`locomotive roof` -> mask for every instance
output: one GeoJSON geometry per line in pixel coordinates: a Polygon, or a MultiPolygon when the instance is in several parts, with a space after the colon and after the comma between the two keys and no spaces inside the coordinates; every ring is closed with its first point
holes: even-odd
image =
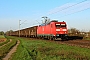
{"type": "MultiPolygon", "coordinates": [[[[44,23],[38,26],[44,26],[50,24],[52,22],[59,22],[57,20],[53,20],[47,23],[44,23]]],[[[64,21],[63,20],[63,22],[64,22],[64,21]]]]}

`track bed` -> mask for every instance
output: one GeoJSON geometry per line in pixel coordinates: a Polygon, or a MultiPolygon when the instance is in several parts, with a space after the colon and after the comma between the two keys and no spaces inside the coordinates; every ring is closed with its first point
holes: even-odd
{"type": "Polygon", "coordinates": [[[71,46],[77,46],[86,48],[90,48],[90,40],[70,40],[66,41],[54,41],[57,43],[63,44],[67,44],[71,46]]]}

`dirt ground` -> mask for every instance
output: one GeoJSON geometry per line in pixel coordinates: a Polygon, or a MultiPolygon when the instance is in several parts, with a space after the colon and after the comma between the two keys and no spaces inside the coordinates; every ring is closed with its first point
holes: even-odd
{"type": "Polygon", "coordinates": [[[0,38],[0,43],[5,42],[7,40],[4,38],[0,38]]]}
{"type": "Polygon", "coordinates": [[[16,53],[17,46],[19,45],[20,41],[18,39],[17,43],[10,51],[3,59],[3,60],[7,60],[11,58],[11,56],[15,51],[16,53]]]}

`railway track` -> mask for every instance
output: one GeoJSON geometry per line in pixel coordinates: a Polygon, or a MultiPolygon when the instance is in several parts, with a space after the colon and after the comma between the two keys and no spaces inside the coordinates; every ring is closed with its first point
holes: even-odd
{"type": "Polygon", "coordinates": [[[90,48],[90,40],[69,40],[67,41],[55,41],[56,43],[65,44],[72,46],[77,46],[85,48],[90,48]]]}

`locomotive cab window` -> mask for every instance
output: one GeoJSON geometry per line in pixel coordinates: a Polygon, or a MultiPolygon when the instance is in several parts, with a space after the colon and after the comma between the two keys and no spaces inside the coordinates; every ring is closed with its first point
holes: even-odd
{"type": "Polygon", "coordinates": [[[60,28],[60,24],[56,24],[56,28],[60,28]]]}
{"type": "Polygon", "coordinates": [[[66,24],[61,24],[61,27],[66,27],[66,24]]]}
{"type": "Polygon", "coordinates": [[[56,24],[56,26],[55,24],[56,28],[66,27],[66,24],[56,24]]]}

